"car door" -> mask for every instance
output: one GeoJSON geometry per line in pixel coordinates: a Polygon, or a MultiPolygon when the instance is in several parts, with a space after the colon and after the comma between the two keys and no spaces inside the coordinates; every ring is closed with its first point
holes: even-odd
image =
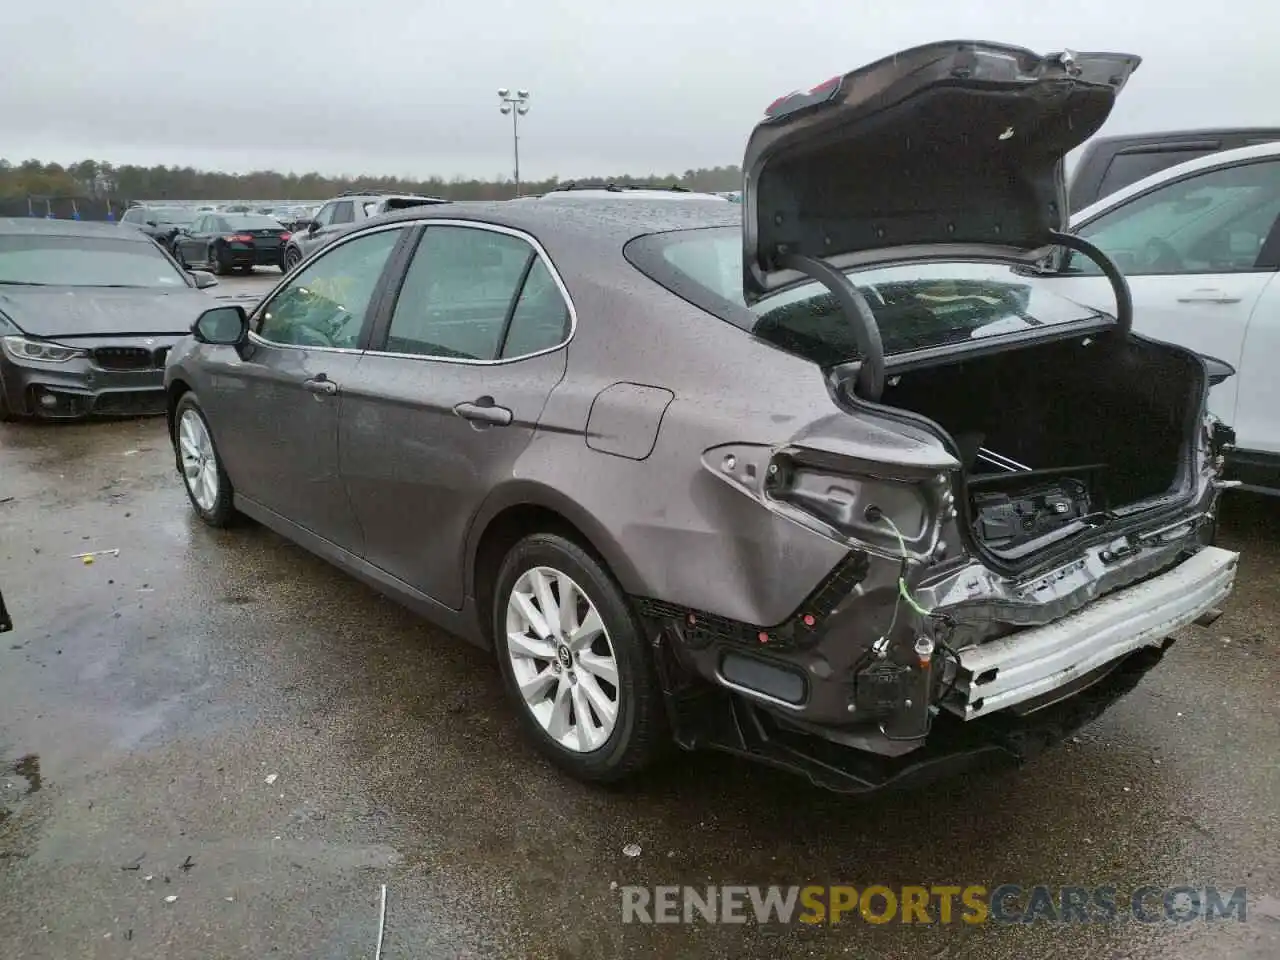
{"type": "Polygon", "coordinates": [[[308,255],[331,241],[337,233],[348,228],[354,221],[353,205],[350,200],[332,202],[324,207],[317,216],[317,222],[321,224],[318,229],[305,235],[303,253],[308,255]],[[328,219],[322,219],[322,215],[326,215],[328,219]]]}
{"type": "Polygon", "coordinates": [[[365,559],[448,607],[460,609],[464,601],[463,544],[471,519],[490,490],[513,474],[516,462],[530,442],[549,395],[565,374],[567,342],[574,326],[567,293],[545,254],[531,238],[517,232],[476,223],[432,222],[422,233],[394,301],[389,301],[342,405],[340,441],[341,466],[365,539],[365,559]]]}
{"type": "MultiPolygon", "coordinates": [[[[1280,259],[1277,243],[1280,220],[1280,157],[1200,170],[1129,197],[1107,210],[1088,209],[1073,230],[1101,247],[1126,274],[1133,297],[1135,330],[1229,362],[1241,373],[1212,390],[1209,409],[1231,424],[1243,417],[1255,425],[1237,433],[1241,447],[1261,441],[1248,435],[1259,420],[1239,409],[1240,397],[1254,396],[1242,364],[1248,332],[1253,322],[1269,322],[1259,316],[1258,307],[1265,291],[1272,285],[1280,259]]],[[[1109,311],[1115,309],[1109,283],[1086,257],[1072,253],[1061,275],[1051,280],[1065,296],[1109,311]]]]}
{"type": "Polygon", "coordinates": [[[205,264],[207,255],[210,215],[203,215],[195,220],[187,233],[179,235],[178,244],[184,262],[188,264],[205,264]]]}
{"type": "Polygon", "coordinates": [[[1239,474],[1244,481],[1273,489],[1280,488],[1280,378],[1277,374],[1277,362],[1280,358],[1280,281],[1273,281],[1266,286],[1248,326],[1241,360],[1237,372],[1237,399],[1234,423],[1237,435],[1237,452],[1233,459],[1239,462],[1249,461],[1261,469],[1255,478],[1245,478],[1243,469],[1239,474]]]}
{"type": "Polygon", "coordinates": [[[331,232],[332,221],[337,205],[337,201],[332,201],[323,205],[312,219],[315,229],[309,226],[295,236],[295,240],[304,258],[319,248],[327,231],[331,232]]]}
{"type": "Polygon", "coordinates": [[[346,386],[355,372],[370,330],[373,311],[384,289],[387,265],[406,228],[390,226],[341,241],[276,289],[251,317],[250,343],[238,351],[228,349],[222,362],[208,372],[216,385],[216,403],[207,407],[225,466],[237,492],[313,534],[357,554],[362,550],[362,536],[338,469],[338,417],[346,386]]]}

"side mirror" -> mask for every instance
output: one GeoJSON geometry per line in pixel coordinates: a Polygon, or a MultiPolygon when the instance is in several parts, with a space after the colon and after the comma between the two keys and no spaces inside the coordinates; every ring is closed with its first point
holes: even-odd
{"type": "Polygon", "coordinates": [[[310,220],[307,225],[307,231],[310,233],[314,233],[318,231],[321,225],[315,220],[310,220]]]}
{"type": "Polygon", "coordinates": [[[1208,376],[1210,386],[1216,386],[1224,382],[1236,373],[1235,368],[1228,363],[1214,357],[1202,356],[1208,376]]]}
{"type": "Polygon", "coordinates": [[[241,306],[217,306],[204,311],[190,328],[194,338],[202,344],[237,346],[247,341],[249,326],[248,316],[241,306]]]}
{"type": "Polygon", "coordinates": [[[146,220],[145,222],[147,226],[154,227],[158,227],[157,221],[153,220],[146,220]]]}
{"type": "Polygon", "coordinates": [[[189,272],[193,279],[197,289],[206,289],[218,285],[218,280],[211,272],[200,270],[192,270],[187,272],[189,272]]]}

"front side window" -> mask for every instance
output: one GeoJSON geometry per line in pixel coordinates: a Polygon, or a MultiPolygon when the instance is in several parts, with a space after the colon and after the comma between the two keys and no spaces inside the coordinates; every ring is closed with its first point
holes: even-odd
{"type": "MultiPolygon", "coordinates": [[[[1107,253],[1124,273],[1142,275],[1248,272],[1259,269],[1258,258],[1280,212],[1280,162],[1268,161],[1216,169],[1170,183],[1135,198],[1080,227],[1077,232],[1107,253]]],[[[1100,271],[1088,258],[1072,254],[1066,268],[1068,273],[1097,275],[1100,271]]]]}
{"type": "Polygon", "coordinates": [[[428,226],[406,274],[391,321],[385,349],[391,352],[453,359],[492,360],[498,358],[507,319],[536,253],[525,240],[491,230],[450,226],[428,226]]]}
{"type": "Polygon", "coordinates": [[[258,335],[275,343],[304,346],[352,349],[356,348],[376,288],[392,250],[402,234],[402,229],[392,229],[365,235],[329,249],[283,286],[267,305],[259,321],[258,335]]]}
{"type": "Polygon", "coordinates": [[[332,221],[336,206],[333,202],[322,206],[315,216],[314,221],[321,227],[328,226],[332,221]]]}
{"type": "Polygon", "coordinates": [[[154,243],[106,236],[61,236],[30,234],[0,235],[0,285],[103,287],[178,288],[189,286],[185,276],[154,243]]]}
{"type": "Polygon", "coordinates": [[[139,224],[143,222],[143,209],[138,207],[129,209],[122,218],[121,222],[133,224],[139,224]]]}
{"type": "MultiPolygon", "coordinates": [[[[905,265],[883,266],[848,272],[877,321],[886,353],[892,355],[1022,332],[1033,328],[1093,319],[1101,314],[1058,295],[1034,277],[1020,275],[1007,265],[991,262],[935,261],[905,265]]],[[[861,356],[852,325],[825,286],[806,281],[769,295],[747,309],[742,286],[742,238],[740,228],[707,228],[652,235],[629,242],[624,253],[639,270],[704,310],[780,348],[826,367],[861,356]]]]}

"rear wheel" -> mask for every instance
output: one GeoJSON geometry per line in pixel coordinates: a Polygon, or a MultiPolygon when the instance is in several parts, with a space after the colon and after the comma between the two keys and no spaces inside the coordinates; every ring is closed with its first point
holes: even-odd
{"type": "Polygon", "coordinates": [[[224,269],[216,247],[210,246],[208,250],[207,257],[209,265],[209,270],[214,274],[220,276],[224,274],[224,269]]]}
{"type": "Polygon", "coordinates": [[[206,418],[194,394],[189,392],[180,397],[175,413],[174,443],[176,447],[186,489],[193,508],[201,520],[213,527],[226,527],[234,520],[233,489],[219,458],[206,418]]]}
{"type": "Polygon", "coordinates": [[[667,741],[660,690],[652,659],[639,623],[612,577],[594,557],[570,540],[554,534],[535,534],[518,542],[507,555],[496,579],[492,616],[495,645],[504,681],[524,729],[540,751],[561,768],[579,779],[602,782],[618,781],[647,767],[667,741]]]}

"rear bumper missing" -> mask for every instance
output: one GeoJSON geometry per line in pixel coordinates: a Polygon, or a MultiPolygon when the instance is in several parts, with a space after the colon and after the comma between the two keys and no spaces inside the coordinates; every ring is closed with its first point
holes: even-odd
{"type": "Polygon", "coordinates": [[[1042,702],[1058,690],[1075,692],[1079,681],[1141,647],[1159,647],[1167,636],[1190,624],[1223,601],[1231,591],[1237,571],[1238,553],[1207,546],[1168,572],[1099,599],[1075,613],[1058,620],[960,651],[960,672],[956,684],[956,695],[947,699],[945,708],[968,720],[1028,702],[1042,702]]]}

